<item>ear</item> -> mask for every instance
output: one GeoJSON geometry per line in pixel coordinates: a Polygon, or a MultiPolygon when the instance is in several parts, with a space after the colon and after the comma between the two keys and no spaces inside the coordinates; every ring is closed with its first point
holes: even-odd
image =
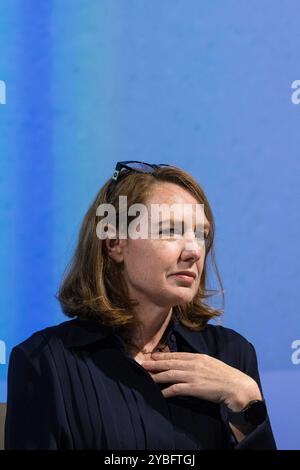
{"type": "Polygon", "coordinates": [[[104,240],[108,254],[114,261],[118,263],[122,263],[124,260],[124,255],[123,253],[126,240],[122,239],[119,238],[118,229],[117,232],[113,239],[109,237],[104,240]]]}

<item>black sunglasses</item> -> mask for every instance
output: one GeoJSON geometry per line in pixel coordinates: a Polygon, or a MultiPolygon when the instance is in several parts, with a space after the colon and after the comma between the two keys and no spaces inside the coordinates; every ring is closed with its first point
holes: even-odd
{"type": "Polygon", "coordinates": [[[120,161],[122,162],[117,162],[111,181],[110,185],[108,187],[106,197],[107,201],[109,201],[121,174],[138,173],[151,173],[158,168],[166,166],[172,166],[167,164],[152,164],[144,162],[138,161],[120,161]]]}

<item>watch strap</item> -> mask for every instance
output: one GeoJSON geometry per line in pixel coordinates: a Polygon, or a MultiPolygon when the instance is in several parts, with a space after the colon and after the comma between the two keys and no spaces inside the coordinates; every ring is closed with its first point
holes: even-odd
{"type": "Polygon", "coordinates": [[[265,400],[252,400],[240,411],[236,412],[229,409],[227,409],[228,417],[229,421],[233,424],[240,425],[248,425],[250,424],[256,426],[264,422],[267,416],[267,411],[266,407],[265,400]]]}

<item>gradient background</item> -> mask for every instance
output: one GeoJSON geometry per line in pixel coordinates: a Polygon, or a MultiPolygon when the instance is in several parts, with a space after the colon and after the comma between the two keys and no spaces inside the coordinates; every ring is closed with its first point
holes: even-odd
{"type": "Polygon", "coordinates": [[[204,188],[213,208],[217,227],[217,256],[226,291],[224,325],[236,329],[256,346],[263,386],[278,447],[284,449],[300,449],[299,417],[300,365],[292,362],[292,342],[300,339],[298,304],[300,271],[299,264],[299,189],[300,107],[291,102],[292,82],[300,78],[299,63],[300,32],[298,0],[260,0],[163,0],[54,0],[43,2],[32,0],[6,0],[0,2],[0,79],[5,81],[7,90],[6,105],[0,105],[0,251],[0,334],[2,358],[0,366],[0,401],[6,401],[6,377],[10,349],[37,330],[66,320],[54,296],[64,269],[72,253],[83,216],[98,190],[111,175],[116,161],[130,159],[175,164],[192,173],[204,188]]]}

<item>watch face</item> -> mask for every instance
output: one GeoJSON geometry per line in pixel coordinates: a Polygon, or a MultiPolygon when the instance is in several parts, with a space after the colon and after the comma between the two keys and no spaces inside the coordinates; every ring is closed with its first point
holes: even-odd
{"type": "Polygon", "coordinates": [[[254,425],[258,425],[265,421],[267,415],[266,406],[264,401],[256,401],[252,403],[251,403],[248,409],[246,409],[244,413],[245,415],[245,420],[250,423],[254,425]]]}

